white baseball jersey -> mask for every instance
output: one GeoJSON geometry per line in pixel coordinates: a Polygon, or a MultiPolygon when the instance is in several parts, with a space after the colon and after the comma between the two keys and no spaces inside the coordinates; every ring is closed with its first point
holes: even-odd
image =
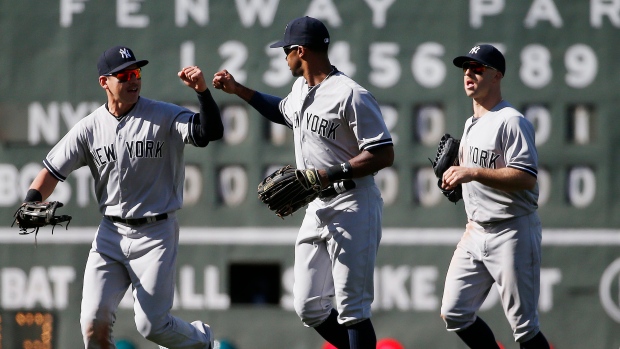
{"type": "Polygon", "coordinates": [[[133,109],[126,115],[118,119],[111,115],[104,105],[77,123],[58,143],[49,153],[44,161],[44,165],[57,179],[64,181],[69,173],[83,166],[89,166],[95,181],[95,191],[102,214],[124,218],[139,218],[176,211],[182,206],[183,196],[184,166],[183,151],[185,144],[194,144],[191,125],[196,114],[187,109],[171,104],[140,97],[133,109]]]}
{"type": "Polygon", "coordinates": [[[343,73],[334,69],[331,74],[320,84],[310,88],[303,77],[298,78],[295,82],[289,95],[280,102],[280,110],[284,116],[287,124],[294,132],[296,164],[298,168],[324,168],[347,161],[356,156],[363,150],[392,143],[390,134],[381,115],[379,105],[370,93],[343,73]]]}
{"type": "MultiPolygon", "coordinates": [[[[502,101],[480,118],[471,117],[466,122],[460,145],[459,158],[461,166],[470,167],[478,167],[496,169],[508,167],[524,171],[536,177],[538,170],[538,160],[533,125],[518,111],[506,101],[502,101]]],[[[534,189],[510,192],[495,189],[476,181],[462,184],[465,208],[469,219],[479,223],[487,223],[526,215],[533,212],[537,209],[538,191],[538,184],[534,189]]]]}

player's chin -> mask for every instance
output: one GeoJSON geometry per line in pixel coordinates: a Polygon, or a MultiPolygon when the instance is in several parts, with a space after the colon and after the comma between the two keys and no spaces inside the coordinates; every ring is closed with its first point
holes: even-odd
{"type": "Polygon", "coordinates": [[[301,68],[297,67],[290,67],[291,73],[293,77],[299,77],[303,76],[303,70],[301,68]]]}
{"type": "Polygon", "coordinates": [[[125,92],[125,96],[130,99],[135,99],[137,102],[137,100],[140,95],[140,87],[137,87],[133,88],[128,88],[125,92]]]}
{"type": "Polygon", "coordinates": [[[136,92],[128,93],[124,94],[123,98],[122,99],[124,103],[131,104],[135,104],[138,100],[140,96],[139,90],[136,92]]]}

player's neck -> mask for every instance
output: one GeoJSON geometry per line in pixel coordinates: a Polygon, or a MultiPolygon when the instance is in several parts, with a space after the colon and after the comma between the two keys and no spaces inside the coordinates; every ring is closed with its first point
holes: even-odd
{"type": "Polygon", "coordinates": [[[305,78],[309,86],[312,87],[317,85],[324,81],[330,74],[332,72],[333,68],[329,61],[326,61],[319,65],[313,66],[308,65],[308,66],[304,74],[304,78],[305,78]]]}
{"type": "Polygon", "coordinates": [[[488,95],[482,98],[473,98],[473,107],[474,117],[481,117],[494,108],[498,104],[503,100],[500,92],[496,94],[488,95]]]}
{"type": "Polygon", "coordinates": [[[107,105],[106,103],[106,108],[108,109],[109,113],[118,118],[119,118],[125,115],[132,109],[135,104],[136,103],[128,104],[120,102],[112,102],[108,101],[107,105]]]}

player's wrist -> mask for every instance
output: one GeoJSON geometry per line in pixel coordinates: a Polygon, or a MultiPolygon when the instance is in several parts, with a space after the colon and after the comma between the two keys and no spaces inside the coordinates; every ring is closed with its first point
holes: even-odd
{"type": "Polygon", "coordinates": [[[329,183],[332,183],[347,179],[352,179],[352,167],[349,161],[347,161],[342,163],[331,166],[326,169],[327,176],[329,183]]]}
{"type": "Polygon", "coordinates": [[[42,194],[36,189],[29,189],[24,200],[24,202],[38,202],[42,201],[42,194]]]}
{"type": "Polygon", "coordinates": [[[329,178],[328,180],[326,169],[317,169],[317,173],[321,186],[322,190],[330,185],[329,178]]]}

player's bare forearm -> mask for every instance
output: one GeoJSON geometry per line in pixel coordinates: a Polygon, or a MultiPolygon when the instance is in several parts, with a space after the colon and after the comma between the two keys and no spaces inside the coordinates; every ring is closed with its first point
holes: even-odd
{"type": "MultiPolygon", "coordinates": [[[[365,150],[355,157],[349,160],[351,167],[351,178],[358,178],[370,175],[384,168],[392,166],[394,159],[394,152],[392,144],[376,148],[369,151],[365,150]]],[[[319,172],[320,179],[323,186],[327,186],[330,182],[328,178],[326,169],[321,169],[319,172]]]]}
{"type": "Polygon", "coordinates": [[[511,191],[528,190],[533,189],[536,183],[536,178],[530,174],[520,170],[512,168],[491,169],[485,168],[470,168],[458,166],[453,166],[444,173],[443,180],[443,185],[444,189],[451,189],[462,183],[467,183],[472,181],[476,181],[495,189],[509,192],[511,191]]]}
{"type": "Polygon", "coordinates": [[[360,154],[350,160],[353,171],[353,177],[363,177],[374,173],[386,167],[392,166],[394,159],[394,151],[392,145],[387,145],[363,151],[360,154]]]}
{"type": "Polygon", "coordinates": [[[255,91],[237,82],[231,74],[227,70],[223,70],[214,74],[213,83],[214,87],[223,91],[230,94],[234,94],[238,96],[247,102],[249,102],[254,94],[255,91]]]}
{"type": "Polygon", "coordinates": [[[53,176],[48,170],[44,168],[39,173],[35,178],[29,188],[30,189],[34,189],[40,192],[42,197],[42,201],[46,200],[52,193],[58,183],[58,179],[53,176]]]}
{"type": "Polygon", "coordinates": [[[479,182],[493,188],[505,191],[510,191],[529,190],[533,189],[536,183],[536,177],[532,176],[532,175],[520,170],[512,168],[503,168],[501,169],[478,169],[476,179],[479,182]]]}

